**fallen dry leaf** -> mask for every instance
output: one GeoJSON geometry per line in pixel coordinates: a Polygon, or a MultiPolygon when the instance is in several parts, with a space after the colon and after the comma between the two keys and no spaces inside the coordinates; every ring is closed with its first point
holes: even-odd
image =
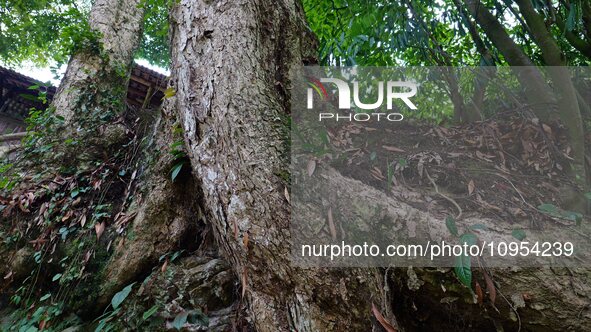
{"type": "Polygon", "coordinates": [[[102,223],[96,223],[95,226],[96,236],[97,234],[97,240],[99,240],[105,229],[105,222],[100,222],[102,223]]]}
{"type": "Polygon", "coordinates": [[[166,258],[161,268],[161,272],[164,273],[166,271],[167,267],[169,261],[168,258],[166,258]]]}
{"type": "Polygon", "coordinates": [[[473,180],[470,180],[468,184],[468,190],[470,196],[474,191],[475,189],[475,185],[473,180]]]}
{"type": "Polygon", "coordinates": [[[331,235],[332,239],[335,240],[337,239],[336,227],[335,226],[332,213],[332,208],[329,208],[328,213],[328,222],[331,235]]]}
{"type": "Polygon", "coordinates": [[[405,150],[395,147],[386,145],[382,145],[382,148],[387,151],[393,152],[397,152],[401,153],[406,152],[405,150]]]}
{"type": "Polygon", "coordinates": [[[482,304],[483,302],[483,292],[481,287],[479,283],[477,282],[475,282],[475,291],[477,298],[477,302],[478,304],[482,304]]]}
{"type": "Polygon", "coordinates": [[[378,321],[387,332],[398,332],[397,328],[396,328],[386,320],[374,303],[372,303],[372,312],[378,321]]]}
{"type": "Polygon", "coordinates": [[[241,297],[244,298],[247,287],[247,271],[246,267],[244,267],[242,273],[242,288],[241,297]]]}
{"type": "Polygon", "coordinates": [[[285,197],[288,203],[290,203],[290,197],[289,192],[287,187],[285,187],[284,192],[285,197]]]}
{"type": "Polygon", "coordinates": [[[314,159],[310,159],[307,164],[307,170],[308,176],[312,176],[315,170],[316,166],[316,161],[314,159]]]}
{"type": "Polygon", "coordinates": [[[243,240],[243,244],[246,249],[248,249],[249,239],[249,234],[250,233],[246,232],[244,234],[243,240]]]}
{"type": "Polygon", "coordinates": [[[375,178],[382,181],[386,179],[379,168],[375,167],[371,168],[373,169],[370,169],[370,174],[375,178]]]}
{"type": "Polygon", "coordinates": [[[71,217],[73,214],[73,210],[69,210],[62,218],[61,221],[64,222],[71,218],[71,217]]]}
{"type": "Polygon", "coordinates": [[[90,259],[92,255],[92,254],[91,250],[88,250],[85,255],[84,258],[84,264],[88,263],[88,262],[90,259]]]}
{"type": "Polygon", "coordinates": [[[494,285],[493,281],[486,271],[483,271],[483,274],[485,279],[487,291],[489,292],[489,298],[494,306],[495,303],[496,297],[496,289],[494,285]]]}

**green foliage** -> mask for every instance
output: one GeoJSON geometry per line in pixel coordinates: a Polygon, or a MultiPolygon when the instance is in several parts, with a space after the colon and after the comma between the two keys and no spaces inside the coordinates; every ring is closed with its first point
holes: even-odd
{"type": "Polygon", "coordinates": [[[53,140],[46,139],[59,133],[60,129],[64,122],[64,118],[55,114],[55,108],[49,106],[47,109],[43,110],[32,109],[29,113],[29,115],[26,120],[27,126],[27,135],[23,141],[23,145],[27,153],[32,154],[42,154],[51,150],[57,142],[53,140]]]}
{"type": "MultiPolygon", "coordinates": [[[[472,284],[471,257],[464,253],[463,255],[456,257],[456,263],[455,261],[454,271],[460,282],[472,290],[472,284]]],[[[460,244],[466,244],[469,246],[477,244],[477,238],[475,234],[469,233],[464,233],[460,238],[460,244]]]]}
{"type": "Polygon", "coordinates": [[[457,236],[458,236],[458,229],[456,225],[454,217],[448,216],[445,221],[446,225],[447,228],[452,235],[457,236]]]}
{"type": "Polygon", "coordinates": [[[188,317],[189,312],[185,311],[180,313],[175,317],[175,318],[172,324],[173,327],[177,330],[181,330],[184,325],[186,324],[188,317]]]}
{"type": "Polygon", "coordinates": [[[111,301],[111,306],[112,304],[113,309],[117,309],[130,293],[135,283],[132,283],[124,288],[124,289],[114,295],[111,301]]]}
{"type": "Polygon", "coordinates": [[[471,289],[472,276],[471,265],[471,259],[468,255],[463,255],[456,257],[456,262],[454,267],[454,271],[456,275],[462,284],[471,289]]]}
{"type": "MultiPolygon", "coordinates": [[[[338,0],[304,0],[304,7],[309,23],[319,40],[318,53],[321,65],[356,66],[488,66],[507,65],[507,61],[500,53],[497,47],[469,13],[462,0],[457,4],[452,0],[437,1],[433,0],[422,1],[416,0],[386,1],[378,0],[360,1],[338,0]]],[[[584,25],[584,0],[568,2],[536,2],[538,13],[551,25],[550,30],[569,65],[589,65],[591,58],[577,50],[564,34],[568,31],[589,48],[589,28],[584,25]],[[557,27],[557,19],[566,22],[563,31],[557,27]]],[[[536,65],[544,65],[543,57],[532,36],[530,27],[526,26],[521,15],[512,1],[488,0],[480,4],[492,13],[514,41],[536,65]]],[[[453,105],[438,105],[429,109],[424,107],[408,116],[438,122],[448,119],[453,113],[453,105]]],[[[432,94],[449,94],[446,83],[437,89],[431,86],[423,86],[417,99],[430,100],[432,94]]],[[[426,102],[421,105],[433,105],[426,102]]]]}
{"type": "Polygon", "coordinates": [[[70,55],[73,48],[87,31],[87,18],[90,2],[76,2],[68,0],[5,0],[0,3],[0,60],[5,63],[17,64],[25,60],[29,60],[42,65],[46,65],[52,60],[62,63],[66,62],[70,55]]]}
{"type": "Polygon", "coordinates": [[[512,231],[512,236],[518,240],[521,241],[526,238],[526,234],[524,230],[520,229],[516,229],[512,231]]]}
{"type": "Polygon", "coordinates": [[[98,323],[94,331],[96,332],[105,331],[114,331],[117,327],[117,319],[116,319],[121,311],[121,305],[130,294],[136,282],[128,285],[120,291],[114,295],[111,301],[111,306],[113,310],[108,311],[97,319],[98,323]]]}
{"type": "MultiPolygon", "coordinates": [[[[17,245],[37,238],[41,241],[33,245],[35,250],[32,254],[31,260],[34,264],[30,277],[24,280],[19,288],[11,298],[12,304],[20,308],[16,313],[14,326],[39,329],[48,322],[48,317],[56,321],[48,331],[62,331],[66,326],[56,322],[68,322],[68,318],[53,313],[54,307],[59,307],[60,311],[75,312],[78,299],[93,296],[96,290],[92,288],[102,276],[100,272],[108,255],[104,246],[95,246],[99,235],[94,225],[113,219],[115,210],[120,211],[133,195],[126,195],[122,198],[112,188],[128,181],[134,172],[126,172],[131,166],[127,160],[123,159],[126,155],[116,151],[109,160],[94,160],[57,170],[49,168],[49,163],[42,164],[42,169],[28,168],[26,175],[34,173],[32,180],[29,175],[16,192],[5,191],[10,195],[14,194],[35,198],[30,202],[24,202],[21,209],[10,202],[0,207],[5,220],[16,222],[23,219],[35,220],[36,226],[26,235],[17,226],[9,233],[0,233],[0,238],[5,244],[17,245]],[[25,318],[31,315],[31,308],[37,308],[42,305],[48,308],[43,317],[32,322],[25,318]]],[[[30,121],[31,131],[25,143],[24,155],[31,159],[33,151],[40,153],[46,150],[50,151],[60,141],[47,140],[47,127],[53,127],[51,109],[47,112],[37,112],[30,121]]],[[[127,296],[128,289],[124,289],[113,300],[113,307],[119,306],[127,296]]],[[[19,168],[13,165],[10,171],[20,175],[19,168]]],[[[111,326],[106,320],[103,325],[106,330],[111,326]]],[[[20,177],[12,182],[21,182],[20,177]]],[[[135,149],[129,142],[128,147],[135,149]]]]}
{"type": "MultiPolygon", "coordinates": [[[[85,86],[79,97],[74,101],[78,131],[64,139],[63,135],[65,122],[64,118],[58,114],[52,105],[43,110],[31,109],[28,116],[25,120],[27,124],[27,135],[23,140],[23,150],[22,159],[29,160],[42,160],[44,156],[46,161],[68,156],[63,155],[68,151],[72,151],[77,147],[85,146],[89,137],[97,137],[96,132],[124,111],[125,105],[122,101],[125,92],[125,85],[115,83],[121,80],[115,68],[116,73],[104,73],[100,75],[112,76],[106,81],[114,83],[109,85],[99,84],[94,81],[85,86]]],[[[47,103],[46,89],[35,86],[29,88],[39,90],[37,100],[45,104],[47,103]]],[[[100,49],[96,48],[88,51],[101,53],[100,49]]]]}
{"type": "Polygon", "coordinates": [[[106,313],[98,318],[98,323],[94,331],[95,332],[102,332],[115,331],[116,329],[116,319],[118,315],[121,311],[121,307],[117,309],[113,310],[106,313]]]}
{"type": "MultiPolygon", "coordinates": [[[[82,50],[90,51],[94,54],[100,50],[97,33],[90,30],[88,19],[91,7],[91,1],[85,0],[80,1],[66,0],[5,0],[0,2],[0,62],[11,65],[17,65],[27,60],[42,66],[51,65],[57,68],[62,64],[66,64],[72,53],[82,50]]],[[[168,11],[172,4],[172,0],[145,0],[142,5],[146,6],[146,12],[144,22],[144,34],[137,55],[155,65],[167,68],[169,60],[168,35],[168,11]]]]}
{"type": "Polygon", "coordinates": [[[187,154],[185,150],[183,136],[183,131],[181,126],[178,123],[173,126],[172,131],[173,135],[177,138],[171,145],[169,151],[173,158],[173,165],[171,168],[171,179],[173,183],[180,173],[184,165],[189,162],[187,154]]]}
{"type": "Polygon", "coordinates": [[[577,224],[581,222],[583,218],[582,214],[577,212],[564,210],[552,204],[545,203],[538,206],[538,210],[553,217],[564,219],[576,222],[577,224]]]}
{"type": "Polygon", "coordinates": [[[174,181],[176,181],[175,180],[179,174],[184,164],[184,162],[182,162],[174,165],[171,171],[171,180],[174,181]]]}
{"type": "Polygon", "coordinates": [[[160,307],[161,306],[157,304],[151,307],[151,308],[147,310],[143,313],[142,318],[144,320],[148,320],[151,316],[157,312],[160,307]]]}
{"type": "Polygon", "coordinates": [[[169,24],[168,20],[169,10],[173,4],[173,0],[144,0],[143,4],[146,8],[144,23],[144,33],[137,56],[148,60],[151,64],[165,68],[168,68],[170,59],[168,36],[169,24]]]}
{"type": "MultiPolygon", "coordinates": [[[[57,332],[62,331],[69,327],[75,326],[80,324],[80,320],[74,316],[64,316],[63,303],[45,303],[37,307],[31,307],[30,310],[24,309],[15,310],[8,319],[0,324],[7,324],[5,325],[0,325],[0,330],[5,331],[34,332],[42,330],[49,332],[57,332]],[[39,326],[44,326],[44,328],[40,330],[39,326]]],[[[49,298],[48,296],[45,300],[49,298]]]]}
{"type": "Polygon", "coordinates": [[[178,314],[172,322],[172,326],[177,330],[181,330],[186,323],[188,322],[192,324],[197,324],[203,326],[209,326],[209,319],[202,311],[197,309],[198,310],[184,311],[178,314]]]}
{"type": "Polygon", "coordinates": [[[387,13],[395,13],[402,9],[397,2],[390,3],[382,1],[345,1],[341,0],[321,1],[305,0],[304,5],[310,26],[317,36],[320,42],[319,53],[321,64],[329,65],[368,65],[381,66],[392,65],[396,63],[391,47],[391,43],[396,33],[387,27],[392,23],[390,17],[387,13]]]}
{"type": "MultiPolygon", "coordinates": [[[[9,171],[15,166],[11,163],[10,163],[5,160],[0,160],[0,190],[4,190],[9,191],[13,189],[20,179],[19,175],[9,171]]],[[[4,205],[0,205],[0,211],[4,210],[4,205]]]]}

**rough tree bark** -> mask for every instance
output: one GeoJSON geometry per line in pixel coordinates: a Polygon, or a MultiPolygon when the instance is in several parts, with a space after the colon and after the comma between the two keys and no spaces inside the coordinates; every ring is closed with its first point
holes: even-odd
{"type": "Polygon", "coordinates": [[[300,2],[291,0],[223,1],[210,2],[181,0],[174,8],[172,14],[172,84],[177,91],[168,107],[177,111],[184,128],[186,143],[195,173],[202,188],[204,209],[221,249],[230,259],[240,279],[257,331],[324,331],[367,330],[371,323],[370,301],[383,303],[373,270],[346,271],[319,269],[299,269],[290,265],[289,225],[290,213],[286,196],[288,159],[289,74],[294,68],[313,58],[312,37],[306,26],[300,2]]]}
{"type": "MultiPolygon", "coordinates": [[[[591,316],[588,305],[591,294],[588,271],[496,269],[494,273],[496,288],[508,301],[497,301],[498,313],[492,307],[475,305],[467,288],[463,288],[448,269],[358,269],[299,268],[291,264],[290,229],[288,120],[290,105],[290,72],[300,65],[314,61],[314,39],[307,27],[299,0],[232,0],[206,1],[182,0],[175,4],[172,13],[172,85],[177,92],[167,103],[164,116],[158,127],[154,145],[162,154],[141,179],[145,192],[144,199],[137,198],[137,214],[132,223],[134,238],[116,239],[114,256],[105,269],[106,284],[100,285],[99,306],[107,303],[114,292],[152,269],[161,253],[177,250],[203,212],[213,231],[220,249],[227,257],[240,281],[256,331],[354,331],[381,330],[372,312],[372,304],[394,325],[397,315],[400,330],[412,331],[452,329],[454,320],[473,319],[466,329],[491,330],[500,323],[496,329],[555,330],[567,325],[572,330],[588,330],[591,316]],[[170,129],[176,118],[181,122],[193,172],[180,184],[172,184],[168,176],[171,159],[166,150],[174,140],[170,129]]],[[[324,188],[331,186],[343,193],[339,214],[358,213],[348,208],[357,197],[349,189],[355,188],[364,193],[365,205],[380,201],[389,216],[423,227],[446,231],[435,211],[423,212],[394,197],[383,199],[383,193],[321,165],[314,174],[316,185],[324,188]]],[[[66,78],[71,89],[62,89],[55,107],[71,121],[77,121],[72,101],[86,94],[83,84],[94,77],[103,85],[101,73],[112,73],[132,52],[123,57],[113,56],[96,68],[81,53],[74,56],[66,78]],[[70,93],[71,101],[63,99],[70,93]]],[[[138,9],[119,2],[120,6],[102,8],[124,16],[131,13],[122,8],[138,9]]],[[[323,220],[325,211],[309,210],[310,218],[323,220]]],[[[494,220],[477,219],[494,230],[500,227],[494,220]]],[[[118,48],[104,41],[105,50],[118,48]]]]}
{"type": "MultiPolygon", "coordinates": [[[[385,283],[410,285],[406,276],[418,274],[426,280],[419,280],[419,284],[434,280],[430,271],[409,272],[396,270],[394,277],[380,269],[307,269],[295,267],[290,263],[289,204],[286,194],[288,165],[287,120],[289,113],[289,72],[310,58],[310,37],[297,1],[194,1],[182,0],[172,9],[172,84],[177,92],[166,107],[176,111],[185,131],[185,139],[194,172],[202,192],[202,205],[221,250],[227,255],[240,279],[254,324],[258,331],[367,331],[373,323],[371,306],[374,302],[389,320],[394,323],[392,308],[400,305],[400,299],[412,299],[413,293],[422,287],[400,287],[395,301],[384,287],[385,283]]],[[[544,271],[523,275],[509,271],[496,277],[497,283],[511,286],[514,293],[530,291],[542,297],[547,282],[557,287],[557,294],[568,289],[567,285],[556,286],[557,279],[552,272],[544,271]],[[545,281],[536,286],[531,283],[539,278],[545,281]]],[[[459,317],[452,307],[439,304],[449,295],[435,280],[432,287],[425,287],[420,299],[434,298],[431,310],[447,317],[459,317]]],[[[589,300],[589,286],[584,281],[581,294],[569,291],[564,304],[569,310],[589,300]]],[[[538,306],[527,325],[532,330],[541,319],[552,328],[556,326],[538,306]]],[[[572,320],[573,328],[588,327],[587,310],[577,319],[562,308],[559,314],[572,320]]],[[[453,278],[451,273],[437,270],[438,278],[453,278]]],[[[477,325],[492,329],[493,324],[480,321],[477,325]]],[[[353,183],[346,179],[342,179],[347,191],[353,183]]],[[[487,309],[470,307],[477,315],[487,309]]],[[[400,316],[411,315],[409,305],[400,316]]],[[[323,219],[322,211],[316,211],[315,218],[323,219]]],[[[511,304],[502,308],[506,316],[511,304]]]]}
{"type": "Polygon", "coordinates": [[[71,58],[68,67],[52,104],[57,114],[63,116],[67,125],[74,126],[73,133],[77,127],[81,125],[79,117],[87,116],[91,111],[98,109],[97,115],[111,111],[120,114],[125,108],[124,102],[134,53],[139,45],[142,30],[145,7],[141,4],[141,0],[124,1],[120,0],[98,0],[93,3],[89,19],[89,30],[86,34],[86,41],[80,45],[76,45],[77,49],[71,58]]]}
{"type": "Polygon", "coordinates": [[[157,117],[154,127],[154,132],[150,136],[150,141],[138,159],[138,182],[140,186],[134,196],[134,200],[125,212],[129,216],[133,216],[130,227],[126,233],[134,236],[121,237],[116,240],[113,254],[103,272],[105,281],[100,288],[97,308],[105,307],[116,292],[144,275],[159,263],[159,257],[167,253],[194,247],[202,240],[203,217],[198,204],[199,200],[197,186],[186,165],[174,182],[170,176],[170,171],[176,161],[171,152],[171,145],[178,139],[173,132],[176,117],[171,114],[164,113],[157,117]]]}

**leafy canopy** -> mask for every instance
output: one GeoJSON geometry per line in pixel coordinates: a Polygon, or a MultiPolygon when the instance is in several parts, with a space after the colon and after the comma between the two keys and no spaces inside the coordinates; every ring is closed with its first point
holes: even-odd
{"type": "MultiPolygon", "coordinates": [[[[0,62],[11,65],[17,65],[25,61],[30,61],[41,66],[53,64],[61,65],[67,62],[71,54],[81,47],[90,32],[88,21],[91,5],[90,0],[0,0],[0,62]]],[[[170,0],[145,0],[143,5],[147,6],[144,25],[144,33],[137,57],[147,59],[150,63],[167,68],[169,59],[168,48],[168,9],[171,4],[170,0]]]]}

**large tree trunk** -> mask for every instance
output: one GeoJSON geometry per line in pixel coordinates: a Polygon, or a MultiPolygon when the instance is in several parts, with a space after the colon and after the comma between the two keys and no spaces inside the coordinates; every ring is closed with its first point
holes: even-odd
{"type": "Polygon", "coordinates": [[[287,171],[289,163],[288,132],[290,71],[313,57],[312,38],[306,25],[300,3],[292,0],[222,1],[213,2],[184,0],[174,6],[172,17],[172,84],[177,90],[168,107],[176,109],[185,131],[185,138],[194,171],[202,187],[205,210],[222,251],[229,257],[241,282],[257,331],[322,331],[367,330],[370,325],[370,294],[377,294],[373,299],[377,304],[383,303],[372,270],[347,271],[319,269],[300,269],[290,265],[289,204],[285,193],[289,185],[287,171]]]}
{"type": "Polygon", "coordinates": [[[69,62],[67,70],[52,104],[57,114],[63,117],[68,129],[69,134],[75,133],[80,129],[88,130],[94,126],[100,125],[102,119],[112,119],[122,113],[125,109],[125,98],[133,57],[138,47],[141,36],[145,6],[141,5],[142,1],[138,0],[125,1],[121,0],[98,0],[93,3],[89,19],[89,30],[80,32],[83,39],[77,47],[69,62]]]}
{"type": "MultiPolygon", "coordinates": [[[[380,331],[387,321],[405,331],[465,329],[470,330],[537,330],[557,330],[565,325],[572,330],[588,330],[591,320],[588,305],[591,294],[588,271],[498,269],[494,271],[489,292],[497,289],[497,300],[476,305],[468,288],[461,285],[449,269],[305,268],[294,266],[291,259],[289,160],[290,73],[299,66],[314,61],[314,40],[306,26],[299,0],[234,0],[206,1],[182,0],[174,5],[172,16],[172,85],[177,94],[167,101],[163,117],[157,126],[154,142],[146,151],[158,150],[160,154],[145,173],[138,172],[143,190],[135,200],[137,214],[130,223],[128,237],[117,237],[114,227],[125,229],[125,223],[111,225],[96,247],[105,246],[106,237],[114,240],[115,253],[95,278],[83,280],[99,297],[86,298],[81,305],[96,304],[103,309],[117,290],[155,270],[165,286],[175,282],[166,278],[166,262],[161,267],[157,256],[186,247],[186,242],[203,240],[195,234],[196,224],[203,219],[209,223],[221,251],[226,256],[242,286],[242,292],[256,331],[380,331]],[[178,182],[171,181],[169,171],[174,161],[168,151],[175,138],[173,129],[176,119],[181,123],[192,171],[179,175],[178,182]],[[465,326],[454,323],[470,320],[465,326]]],[[[440,210],[420,211],[398,197],[384,197],[383,193],[358,181],[343,176],[330,167],[319,165],[310,186],[342,192],[338,214],[352,216],[359,212],[352,209],[354,199],[369,205],[379,201],[385,216],[405,221],[403,225],[445,231],[440,210]],[[353,196],[352,187],[364,195],[353,196]]],[[[193,296],[194,289],[203,288],[203,279],[214,279],[228,267],[215,256],[211,264],[206,256],[190,257],[174,271],[184,279],[198,273],[196,285],[178,290],[180,298],[193,296]],[[212,265],[212,270],[202,269],[204,265],[212,265]]],[[[495,238],[500,232],[494,231],[506,226],[475,214],[462,222],[477,221],[486,224],[495,238]]],[[[81,84],[92,77],[86,72],[76,72],[73,68],[85,58],[75,58],[67,79],[81,84]]],[[[309,209],[310,220],[324,220],[326,211],[309,209]]],[[[93,73],[102,85],[102,68],[120,60],[108,60],[93,73]]],[[[70,109],[70,123],[80,122],[70,102],[62,110],[70,109]]],[[[221,276],[223,288],[232,288],[232,279],[221,276]]],[[[81,93],[72,97],[86,95],[83,86],[70,84],[81,93]]],[[[79,105],[98,106],[93,99],[86,104],[81,99],[79,105]]],[[[549,230],[562,231],[558,225],[549,225],[549,230]]],[[[478,280],[486,284],[483,273],[478,280]]],[[[228,302],[216,308],[222,311],[228,302]]],[[[404,193],[407,198],[418,193],[404,193]]],[[[320,195],[320,190],[309,194],[320,195]]]]}
{"type": "MultiPolygon", "coordinates": [[[[453,308],[438,302],[450,295],[437,281],[446,278],[455,279],[448,270],[433,278],[433,272],[394,270],[393,275],[381,269],[306,269],[293,266],[290,260],[290,211],[288,189],[288,126],[290,86],[289,72],[308,60],[310,38],[299,5],[294,1],[273,2],[269,0],[204,2],[183,0],[174,7],[172,17],[172,82],[177,92],[166,107],[176,111],[185,131],[184,135],[192,165],[203,195],[203,207],[221,249],[229,258],[240,281],[257,331],[367,331],[375,321],[370,314],[373,302],[394,326],[392,307],[399,307],[401,317],[412,319],[410,309],[416,289],[424,289],[420,299],[432,297],[431,310],[441,317],[460,317],[453,308]],[[401,292],[393,297],[384,285],[390,283],[394,286],[402,284],[407,286],[396,288],[401,292]],[[410,299],[408,306],[400,309],[399,304],[410,299]],[[420,288],[433,279],[434,284],[420,288]]],[[[558,286],[552,273],[542,271],[522,276],[511,271],[499,271],[496,281],[510,292],[520,295],[527,291],[543,296],[547,282],[566,294],[567,286],[558,286]],[[539,278],[545,281],[534,287],[531,282],[539,278]]],[[[523,325],[533,329],[539,323],[556,329],[556,324],[541,310],[528,310],[531,315],[523,325]]],[[[583,293],[569,292],[562,305],[573,309],[589,299],[588,284],[583,282],[583,293]]],[[[516,328],[517,323],[511,323],[509,311],[518,310],[510,303],[502,306],[501,317],[494,318],[508,328],[516,328]]],[[[352,180],[344,178],[333,182],[343,186],[345,193],[353,186],[376,193],[352,180]]],[[[575,329],[588,326],[588,318],[569,315],[575,329]]],[[[494,323],[479,319],[471,328],[491,329],[494,323]]],[[[468,308],[476,315],[486,310],[463,302],[459,307],[468,308]]],[[[431,216],[425,219],[425,224],[441,227],[441,223],[431,216]]],[[[323,211],[310,211],[314,218],[324,219],[323,211]]],[[[407,330],[421,330],[410,322],[407,330]]],[[[340,175],[333,171],[328,177],[340,175]]]]}

